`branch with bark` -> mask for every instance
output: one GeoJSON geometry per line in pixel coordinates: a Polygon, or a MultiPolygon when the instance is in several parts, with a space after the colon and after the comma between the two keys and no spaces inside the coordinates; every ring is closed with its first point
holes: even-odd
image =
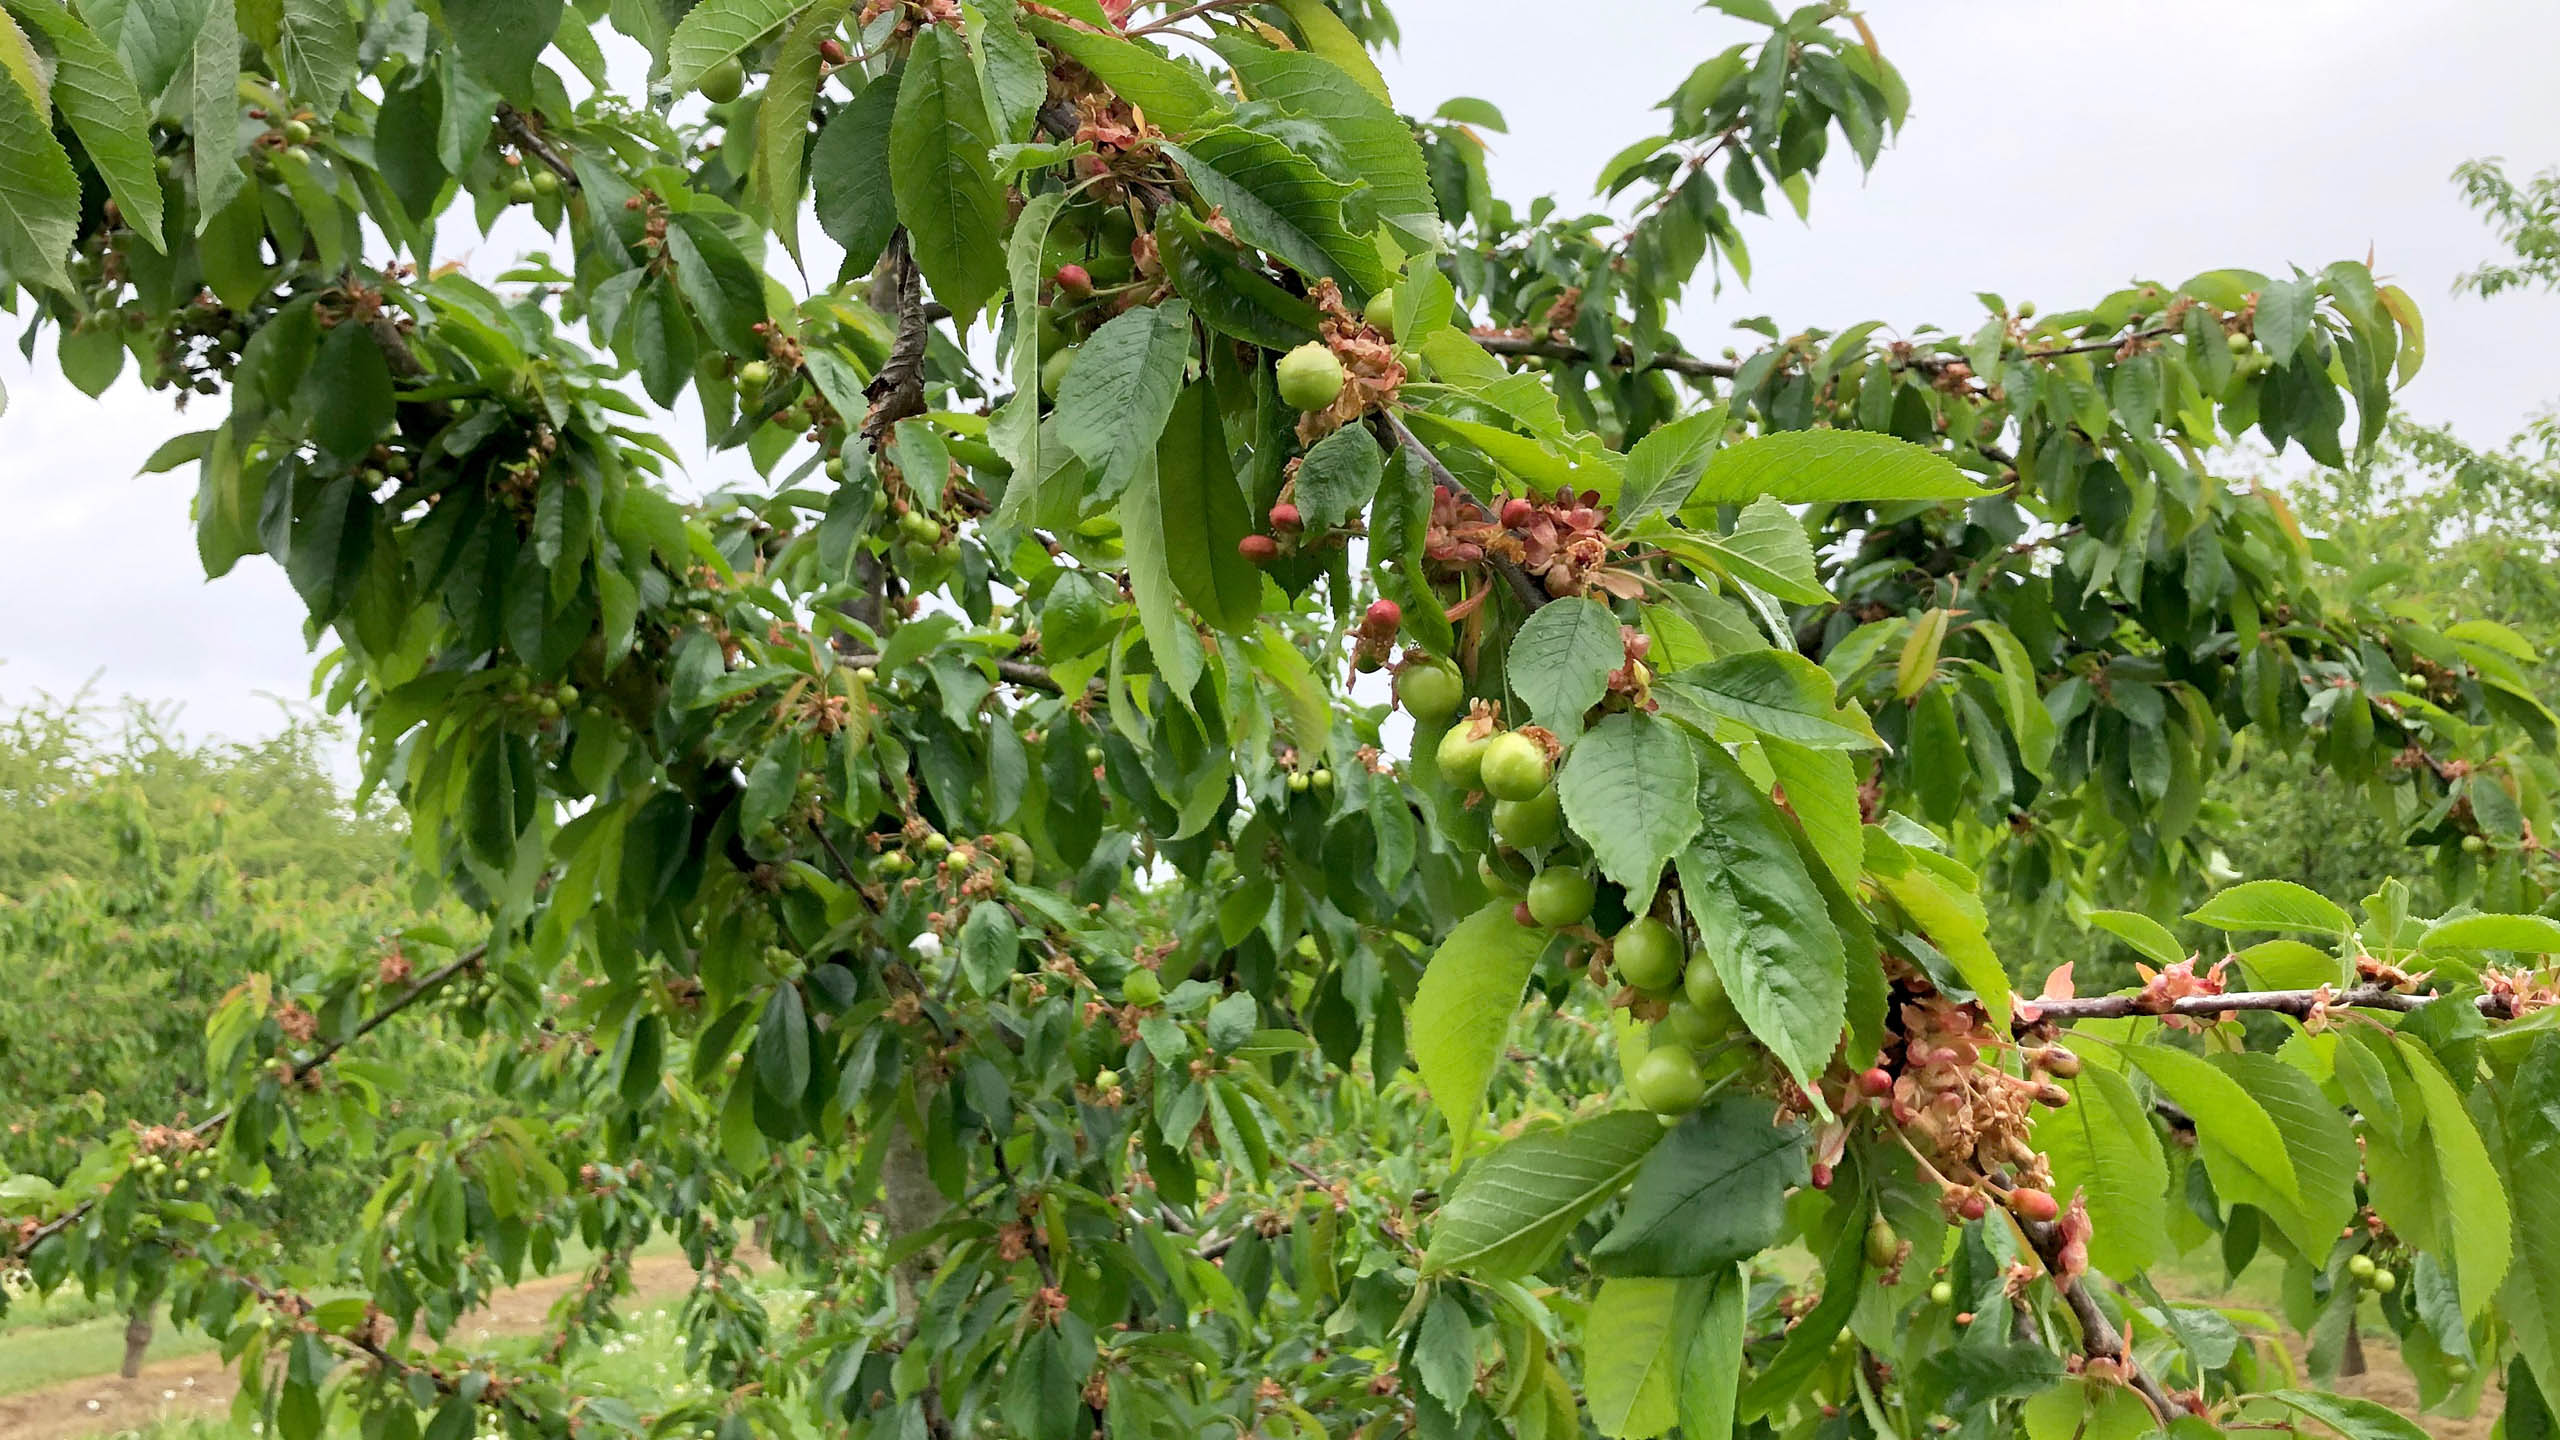
{"type": "Polygon", "coordinates": [[[876,454],[899,421],[926,412],[923,369],[930,334],[921,275],[913,257],[910,239],[903,227],[894,233],[883,260],[884,272],[874,289],[874,308],[897,317],[897,329],[890,355],[864,392],[872,403],[859,428],[864,440],[876,454]]]}
{"type": "Polygon", "coordinates": [[[530,156],[561,179],[568,188],[577,189],[581,185],[570,162],[540,131],[538,115],[530,117],[509,103],[501,101],[494,116],[520,154],[530,156]]]}
{"type": "MultiPolygon", "coordinates": [[[[2339,1007],[2407,1013],[2449,997],[2433,993],[2414,993],[2375,986],[2360,986],[2341,991],[2325,987],[2309,990],[2236,991],[2209,995],[2193,995],[2163,1002],[2139,994],[2018,1001],[2016,1023],[2020,1026],[2098,1019],[2174,1016],[2220,1019],[2242,1011],[2279,1013],[2302,1019],[2339,1007]]],[[[2512,1019],[2502,998],[2483,994],[2472,1002],[2485,1018],[2512,1019]]]]}

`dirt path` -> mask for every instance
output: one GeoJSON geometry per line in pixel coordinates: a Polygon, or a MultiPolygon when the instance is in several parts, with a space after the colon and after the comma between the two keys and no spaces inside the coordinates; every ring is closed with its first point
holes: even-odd
{"type": "MultiPolygon", "coordinates": [[[[0,1436],[10,1440],[75,1440],[146,1425],[162,1418],[217,1416],[224,1412],[238,1388],[238,1375],[212,1351],[149,1362],[133,1381],[113,1375],[88,1377],[0,1398],[0,1436]]],[[[462,1318],[453,1333],[469,1338],[484,1330],[491,1336],[530,1334],[544,1327],[551,1304],[583,1277],[578,1271],[539,1278],[495,1295],[489,1305],[462,1318]]],[[[695,1273],[681,1253],[638,1256],[632,1265],[633,1304],[680,1294],[692,1285],[695,1273]]]]}

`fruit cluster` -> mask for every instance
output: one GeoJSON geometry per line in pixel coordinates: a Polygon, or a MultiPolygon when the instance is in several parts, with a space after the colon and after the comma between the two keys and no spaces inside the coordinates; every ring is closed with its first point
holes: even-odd
{"type": "Polygon", "coordinates": [[[1570,845],[1553,772],[1563,748],[1553,734],[1537,726],[1502,729],[1489,706],[1479,703],[1462,715],[1464,684],[1455,667],[1435,656],[1409,656],[1396,673],[1397,697],[1423,730],[1445,724],[1433,752],[1440,776],[1454,789],[1487,797],[1492,845],[1479,861],[1479,877],[1495,893],[1517,895],[1513,916],[1520,924],[1584,936],[1620,987],[1614,1002],[1650,1024],[1645,1053],[1627,1077],[1630,1096],[1666,1119],[1698,1108],[1717,1078],[1738,1072],[1749,1058],[1734,1043],[1743,1028],[1710,957],[1690,946],[1677,926],[1653,914],[1632,914],[1606,939],[1589,927],[1602,901],[1600,887],[1570,845]]]}

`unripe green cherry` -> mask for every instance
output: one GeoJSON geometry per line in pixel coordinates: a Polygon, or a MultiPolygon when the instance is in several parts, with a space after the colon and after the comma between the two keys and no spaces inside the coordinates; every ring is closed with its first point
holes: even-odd
{"type": "Polygon", "coordinates": [[[1521,897],[1525,892],[1525,885],[1529,878],[1515,857],[1505,858],[1489,853],[1479,857],[1478,870],[1479,878],[1488,890],[1505,897],[1521,897]]]}
{"type": "Polygon", "coordinates": [[[2398,1280],[2395,1272],[2385,1267],[2376,1270],[2372,1278],[2371,1287],[2377,1294],[2387,1295],[2397,1290],[2398,1280]]]}
{"type": "Polygon", "coordinates": [[[1612,941],[1612,958],[1620,978],[1629,985],[1647,992],[1667,991],[1681,982],[1686,954],[1680,938],[1670,927],[1650,917],[1639,917],[1620,930],[1612,941]]]}
{"type": "Polygon", "coordinates": [[[1714,1044],[1724,1038],[1724,1031],[1717,1029],[1709,1017],[1688,1002],[1685,997],[1676,997],[1669,1002],[1663,1017],[1654,1027],[1655,1043],[1660,1044],[1668,1040],[1695,1050],[1714,1044]]]}
{"type": "Polygon", "coordinates": [[[743,91],[745,77],[742,65],[733,57],[703,71],[697,88],[708,99],[717,104],[723,104],[736,100],[743,91]]]}
{"type": "Polygon", "coordinates": [[[2346,1269],[2351,1277],[2360,1282],[2368,1279],[2376,1273],[2377,1267],[2376,1263],[2369,1254],[2359,1253],[2348,1258],[2346,1269]]]}
{"type": "Polygon", "coordinates": [[[1478,788],[1481,776],[1481,764],[1492,737],[1474,737],[1468,723],[1462,722],[1451,727],[1443,736],[1436,754],[1438,766],[1443,776],[1457,789],[1467,790],[1478,788]]]}
{"type": "Polygon", "coordinates": [[[1154,971],[1141,968],[1134,970],[1123,980],[1121,988],[1124,1001],[1130,1004],[1143,1007],[1153,1006],[1163,999],[1163,987],[1160,978],[1154,971]]]}
{"type": "Polygon", "coordinates": [[[1309,774],[1308,778],[1314,790],[1319,793],[1326,793],[1332,789],[1334,782],[1333,774],[1329,768],[1318,768],[1309,774]]]}
{"type": "Polygon", "coordinates": [[[1952,1304],[1954,1297],[1954,1289],[1950,1282],[1942,1280],[1933,1284],[1929,1291],[1929,1297],[1932,1303],[1942,1306],[1952,1304]]]}
{"type": "Polygon", "coordinates": [[[1093,1088],[1097,1090],[1108,1090],[1120,1084],[1122,1078],[1116,1070],[1106,1068],[1097,1072],[1092,1081],[1093,1088]]]}
{"type": "Polygon", "coordinates": [[[741,391],[760,391],[771,381],[772,371],[769,363],[763,360],[750,360],[740,365],[736,373],[737,382],[741,391]]]}
{"type": "Polygon", "coordinates": [[[1042,361],[1040,376],[1040,388],[1043,395],[1052,400],[1056,399],[1065,379],[1075,362],[1076,352],[1075,347],[1066,347],[1055,351],[1042,361]]]}
{"type": "Polygon", "coordinates": [[[1406,664],[1396,675],[1395,688],[1398,700],[1418,723],[1429,725],[1443,724],[1457,714],[1464,701],[1464,682],[1456,667],[1446,660],[1434,657],[1406,664]]]}
{"type": "Polygon", "coordinates": [[[1287,776],[1286,787],[1292,793],[1304,793],[1309,790],[1311,783],[1310,778],[1306,772],[1293,772],[1287,776]]]}
{"type": "Polygon", "coordinates": [[[1363,318],[1367,325],[1384,333],[1392,339],[1395,333],[1396,292],[1391,288],[1379,292],[1371,297],[1364,309],[1363,318]]]}
{"type": "Polygon", "coordinates": [[[952,844],[946,836],[938,832],[930,832],[926,836],[921,846],[928,855],[939,856],[948,852],[952,844]]]}
{"type": "Polygon", "coordinates": [[[1553,768],[1544,748],[1528,736],[1513,730],[1493,737],[1479,762],[1482,788],[1497,800],[1528,800],[1547,788],[1553,768]]]}
{"type": "Polygon", "coordinates": [[[1562,816],[1555,790],[1549,785],[1527,800],[1501,800],[1494,805],[1491,818],[1492,831],[1505,844],[1517,849],[1542,849],[1556,844],[1562,835],[1562,816]]]}
{"type": "Polygon", "coordinates": [[[1865,1254],[1870,1265],[1880,1269],[1890,1267],[1900,1253],[1901,1239],[1880,1213],[1873,1218],[1865,1236],[1865,1254]]]}
{"type": "Polygon", "coordinates": [[[1684,996],[1702,1015],[1717,1023],[1719,1033],[1729,1031],[1739,1018],[1711,961],[1703,951],[1691,954],[1683,979],[1684,996]]]}
{"type": "Polygon", "coordinates": [[[1543,871],[1530,883],[1526,895],[1527,908],[1539,924],[1549,928],[1559,928],[1580,923],[1589,916],[1596,898],[1596,889],[1591,879],[1577,869],[1551,867],[1543,871]]]}
{"type": "Polygon", "coordinates": [[[940,524],[921,510],[909,509],[901,515],[899,525],[901,534],[914,543],[927,544],[939,539],[942,533],[940,524]]]}
{"type": "Polygon", "coordinates": [[[1342,390],[1345,378],[1341,363],[1323,343],[1311,341],[1291,351],[1278,362],[1276,373],[1279,394],[1283,402],[1300,411],[1317,411],[1331,406],[1342,390]]]}
{"type": "Polygon", "coordinates": [[[1657,1046],[1647,1051],[1629,1078],[1629,1094],[1643,1107],[1659,1115],[1681,1115],[1697,1108],[1704,1098],[1707,1082],[1692,1053],[1680,1046],[1657,1046]]]}

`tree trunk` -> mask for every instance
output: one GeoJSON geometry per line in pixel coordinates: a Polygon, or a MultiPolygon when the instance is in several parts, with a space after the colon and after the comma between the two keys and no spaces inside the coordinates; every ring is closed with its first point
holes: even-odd
{"type": "Polygon", "coordinates": [[[125,1343],[120,1375],[129,1380],[138,1377],[148,1348],[155,1334],[154,1302],[146,1299],[140,1302],[129,1316],[125,1332],[125,1343]]]}

